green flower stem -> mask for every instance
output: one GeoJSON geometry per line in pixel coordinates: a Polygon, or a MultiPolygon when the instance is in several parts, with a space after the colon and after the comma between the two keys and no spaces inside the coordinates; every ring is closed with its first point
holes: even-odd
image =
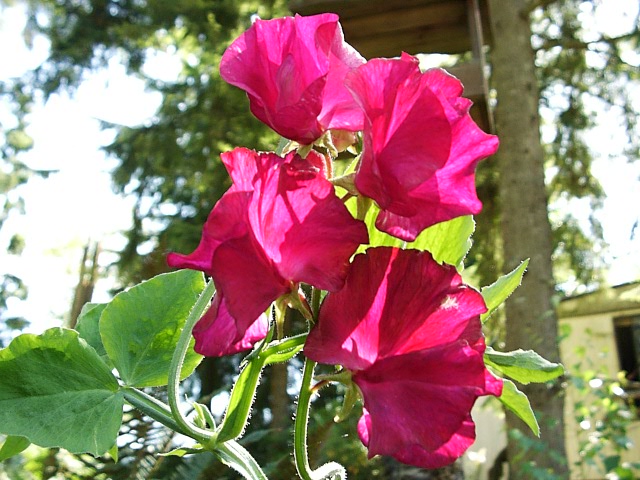
{"type": "MultiPolygon", "coordinates": [[[[298,474],[302,480],[319,480],[335,478],[339,480],[345,480],[347,476],[347,472],[343,466],[335,462],[331,462],[324,465],[315,470],[310,469],[307,447],[308,424],[311,399],[316,390],[311,385],[316,362],[306,358],[305,359],[303,370],[303,375],[297,407],[294,426],[294,460],[298,474]]],[[[311,306],[314,323],[317,321],[319,313],[321,296],[321,289],[313,288],[312,293],[311,306]]]]}
{"type": "Polygon", "coordinates": [[[313,314],[314,320],[314,324],[316,320],[317,322],[320,307],[321,299],[321,290],[317,288],[313,288],[311,296],[311,307],[313,314]]]}
{"type": "Polygon", "coordinates": [[[174,418],[170,409],[167,405],[155,398],[147,394],[142,391],[132,387],[123,387],[124,397],[128,403],[156,421],[175,431],[184,435],[189,435],[189,433],[180,427],[174,418]]]}
{"type": "Polygon", "coordinates": [[[213,435],[211,431],[200,428],[189,422],[179,408],[179,391],[180,377],[186,353],[189,347],[193,328],[197,322],[202,316],[208,307],[215,292],[215,286],[213,281],[209,281],[193,307],[186,321],[176,345],[176,349],[169,367],[168,386],[168,396],[169,406],[172,414],[181,431],[205,445],[212,439],[213,435]]]}
{"type": "Polygon", "coordinates": [[[308,422],[311,394],[311,383],[316,362],[305,358],[303,370],[303,375],[297,407],[294,426],[294,460],[299,476],[304,480],[309,480],[313,478],[308,459],[307,450],[307,444],[308,422]]]}
{"type": "Polygon", "coordinates": [[[343,466],[335,462],[328,463],[315,470],[311,470],[309,463],[307,449],[307,440],[310,403],[313,392],[311,387],[311,383],[316,362],[305,358],[302,382],[297,407],[294,428],[294,460],[298,474],[302,480],[320,480],[329,478],[346,479],[346,471],[343,466]]]}
{"type": "Polygon", "coordinates": [[[271,343],[252,357],[244,366],[232,390],[224,418],[217,431],[217,442],[225,442],[238,438],[244,430],[255,398],[255,394],[263,368],[268,365],[289,360],[301,350],[306,338],[306,333],[271,343]]]}

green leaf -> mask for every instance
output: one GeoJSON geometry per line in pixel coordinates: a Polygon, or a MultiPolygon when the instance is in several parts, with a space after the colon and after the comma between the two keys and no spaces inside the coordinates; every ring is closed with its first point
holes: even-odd
{"type": "Polygon", "coordinates": [[[502,394],[499,398],[503,405],[510,410],[526,423],[534,434],[539,437],[540,433],[539,426],[536,419],[528,399],[525,394],[518,390],[514,383],[507,379],[503,379],[504,384],[502,394]]]}
{"type": "Polygon", "coordinates": [[[521,283],[525,271],[528,265],[529,259],[525,259],[518,267],[508,274],[501,277],[491,285],[482,288],[481,293],[489,311],[481,315],[481,320],[483,324],[494,312],[515,290],[521,283]]]}
{"type": "Polygon", "coordinates": [[[83,338],[89,345],[93,347],[103,360],[108,359],[108,357],[101,339],[99,329],[99,324],[100,316],[108,304],[102,304],[88,303],[83,306],[77,321],[76,328],[81,338],[83,338]]]}
{"type": "Polygon", "coordinates": [[[18,454],[26,449],[30,445],[30,441],[26,437],[14,435],[10,435],[6,437],[4,442],[0,448],[0,462],[18,454]]]}
{"type": "Polygon", "coordinates": [[[541,383],[546,382],[558,377],[564,373],[564,368],[561,364],[549,362],[534,351],[530,350],[525,351],[521,349],[510,352],[502,352],[496,351],[490,347],[487,347],[484,358],[486,364],[507,376],[523,384],[534,383],[541,383]]]}
{"type": "MultiPolygon", "coordinates": [[[[119,294],[107,305],[100,318],[99,327],[101,336],[105,349],[126,385],[139,388],[153,386],[162,386],[168,384],[168,369],[182,328],[190,311],[204,287],[204,279],[202,273],[190,270],[180,270],[175,272],[159,275],[128,290],[119,294]]],[[[180,377],[185,378],[191,374],[203,357],[193,351],[194,340],[192,337],[180,377]]]]}
{"type": "Polygon", "coordinates": [[[94,349],[81,339],[76,331],[62,328],[52,328],[40,335],[24,334],[15,338],[8,347],[0,351],[0,433],[27,437],[30,441],[43,447],[62,447],[74,453],[88,452],[94,455],[101,455],[114,444],[121,424],[124,398],[117,381],[106,364],[102,361],[94,349]]]}
{"type": "Polygon", "coordinates": [[[114,444],[107,452],[116,464],[118,461],[119,456],[118,455],[118,447],[117,443],[114,443],[114,444]]]}
{"type": "Polygon", "coordinates": [[[437,262],[455,266],[458,270],[462,269],[464,259],[472,246],[471,237],[475,229],[475,222],[472,216],[461,216],[448,221],[439,223],[428,228],[419,235],[414,242],[407,243],[406,247],[429,251],[437,262]]]}

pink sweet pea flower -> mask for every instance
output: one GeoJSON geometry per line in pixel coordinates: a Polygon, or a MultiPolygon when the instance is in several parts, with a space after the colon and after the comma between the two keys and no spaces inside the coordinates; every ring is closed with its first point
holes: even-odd
{"type": "Polygon", "coordinates": [[[420,232],[431,225],[463,215],[479,213],[481,205],[475,191],[474,179],[476,163],[497,151],[498,139],[481,131],[469,116],[470,100],[460,97],[463,87],[456,78],[439,69],[433,69],[421,74],[418,59],[404,53],[401,59],[374,59],[347,75],[347,85],[365,113],[363,155],[355,179],[356,186],[360,193],[376,201],[381,210],[375,224],[378,229],[406,241],[413,241],[420,232]]]}
{"type": "MultiPolygon", "coordinates": [[[[342,202],[335,194],[333,185],[320,173],[325,159],[313,150],[305,160],[293,151],[283,158],[274,153],[260,153],[244,148],[237,148],[231,152],[223,153],[221,157],[233,181],[233,185],[214,207],[205,224],[199,246],[189,255],[169,254],[167,261],[171,266],[199,270],[213,277],[223,301],[217,315],[229,312],[218,322],[228,329],[249,328],[277,297],[292,292],[298,282],[305,282],[324,290],[335,291],[342,287],[349,267],[348,261],[360,244],[369,242],[365,225],[352,217],[342,202]],[[229,327],[230,319],[238,322],[229,327]]],[[[234,342],[244,337],[235,335],[234,342]]]]}
{"type": "Polygon", "coordinates": [[[381,247],[368,249],[365,254],[356,256],[343,289],[338,292],[328,294],[321,307],[318,323],[309,335],[304,348],[305,356],[322,363],[340,365],[352,372],[352,380],[360,389],[364,402],[363,414],[358,425],[359,436],[368,449],[370,458],[378,454],[391,456],[402,462],[425,468],[436,468],[449,464],[462,455],[475,439],[475,428],[469,413],[477,397],[484,395],[501,395],[502,382],[489,373],[483,361],[485,346],[479,315],[487,310],[480,293],[463,283],[455,268],[435,262],[428,252],[381,247]]]}
{"type": "Polygon", "coordinates": [[[323,14],[306,17],[298,16],[256,21],[252,26],[230,45],[223,55],[220,66],[220,74],[225,81],[246,91],[249,97],[251,111],[259,119],[284,137],[305,144],[311,144],[329,129],[356,131],[362,130],[363,114],[344,84],[344,78],[349,71],[365,62],[362,56],[344,41],[343,33],[336,14],[323,14]]]}
{"type": "Polygon", "coordinates": [[[240,322],[233,318],[229,313],[225,302],[221,294],[217,292],[212,301],[212,305],[194,327],[193,334],[195,341],[195,351],[203,356],[216,357],[234,354],[251,348],[257,342],[265,338],[270,324],[264,312],[253,323],[240,322]]]}

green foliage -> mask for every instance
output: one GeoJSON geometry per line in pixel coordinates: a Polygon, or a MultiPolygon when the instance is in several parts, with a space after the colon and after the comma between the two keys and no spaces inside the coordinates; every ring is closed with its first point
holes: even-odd
{"type": "Polygon", "coordinates": [[[490,285],[482,288],[481,292],[487,307],[487,312],[481,315],[481,321],[484,323],[496,310],[515,290],[521,283],[524,274],[528,265],[529,259],[524,261],[510,273],[499,278],[497,281],[490,285]]]}
{"type": "Polygon", "coordinates": [[[577,431],[579,454],[579,460],[575,466],[584,477],[589,469],[604,477],[618,478],[622,480],[639,478],[640,472],[640,461],[623,461],[624,454],[632,453],[634,446],[628,435],[629,430],[636,421],[638,413],[632,399],[627,398],[626,391],[628,384],[623,372],[618,373],[617,378],[612,378],[602,363],[608,354],[599,351],[595,356],[588,344],[576,350],[577,360],[570,368],[570,386],[576,394],[569,397],[574,399],[573,409],[577,431]]]}
{"type": "MultiPolygon", "coordinates": [[[[463,262],[472,245],[471,237],[474,231],[475,223],[472,216],[466,216],[458,217],[448,221],[439,223],[426,229],[412,242],[406,242],[382,232],[375,227],[375,222],[380,209],[377,205],[372,204],[367,211],[364,221],[367,226],[369,237],[369,245],[363,245],[359,248],[358,253],[365,251],[368,247],[385,246],[392,246],[409,249],[411,248],[430,252],[436,261],[455,266],[461,271],[463,267],[463,262]]],[[[350,207],[354,209],[352,203],[350,207]]]]}
{"type": "Polygon", "coordinates": [[[407,243],[407,248],[415,248],[421,250],[426,250],[431,253],[436,261],[456,266],[460,271],[463,267],[463,262],[472,245],[471,237],[475,228],[475,223],[472,216],[462,216],[446,222],[442,222],[432,226],[425,230],[418,236],[414,242],[407,243]]]}
{"type": "Polygon", "coordinates": [[[102,313],[107,306],[107,304],[100,304],[87,303],[83,307],[77,320],[76,329],[81,337],[91,346],[93,347],[103,360],[107,361],[108,357],[100,336],[99,325],[99,321],[102,313]]]}
{"type": "Polygon", "coordinates": [[[504,406],[514,413],[527,424],[527,425],[535,435],[539,437],[540,431],[538,423],[526,395],[519,390],[511,380],[503,379],[504,385],[502,394],[500,400],[504,406]]]}
{"type": "Polygon", "coordinates": [[[30,444],[29,440],[23,436],[19,436],[9,435],[4,440],[0,449],[0,462],[1,462],[25,450],[30,444]]]}
{"type": "Polygon", "coordinates": [[[103,454],[114,444],[121,421],[124,398],[118,387],[117,380],[91,347],[81,340],[75,331],[59,328],[46,330],[42,335],[23,334],[14,339],[11,344],[0,352],[0,429],[3,434],[25,436],[32,442],[45,447],[61,446],[74,453],[88,452],[97,455],[103,454]]]}
{"type": "MultiPolygon", "coordinates": [[[[138,387],[162,386],[167,384],[167,371],[173,355],[178,337],[193,305],[204,287],[203,275],[199,272],[188,270],[182,270],[171,273],[159,275],[128,290],[117,295],[106,307],[99,318],[99,332],[106,352],[118,371],[122,380],[126,385],[138,387]]],[[[184,363],[181,378],[185,378],[191,374],[203,357],[193,352],[193,337],[184,363]]]]}
{"type": "Polygon", "coordinates": [[[561,456],[550,448],[548,444],[543,440],[530,438],[517,429],[509,430],[509,435],[516,443],[519,447],[519,452],[514,459],[510,460],[510,465],[517,464],[518,468],[516,475],[520,478],[524,478],[534,480],[565,480],[566,476],[556,473],[552,469],[537,465],[535,461],[528,461],[522,462],[523,457],[530,456],[534,453],[539,458],[545,456],[551,457],[557,465],[566,465],[566,459],[561,456]]]}
{"type": "Polygon", "coordinates": [[[499,352],[488,346],[485,353],[485,363],[502,374],[511,378],[525,385],[532,382],[537,383],[543,383],[554,379],[560,376],[564,373],[564,369],[561,364],[550,362],[535,352],[530,350],[525,351],[521,349],[507,353],[503,352],[499,352]]]}

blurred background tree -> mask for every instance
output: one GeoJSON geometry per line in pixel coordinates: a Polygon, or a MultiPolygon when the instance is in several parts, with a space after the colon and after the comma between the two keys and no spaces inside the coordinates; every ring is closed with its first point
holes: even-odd
{"type": "MultiPolygon", "coordinates": [[[[217,68],[222,53],[231,40],[248,27],[254,14],[266,19],[288,13],[286,0],[85,0],[25,0],[30,15],[24,37],[29,41],[39,34],[50,41],[49,57],[41,66],[21,77],[3,83],[0,93],[13,102],[18,129],[3,133],[1,194],[8,199],[10,190],[28,178],[28,167],[19,163],[17,154],[31,145],[19,139],[32,103],[61,91],[74,92],[87,72],[105,68],[110,60],[122,61],[130,74],[145,79],[149,90],[162,94],[162,102],[151,122],[138,126],[103,125],[117,131],[116,139],[104,150],[119,162],[112,175],[117,192],[136,197],[132,228],[126,233],[128,242],[117,260],[120,289],[166,270],[165,255],[168,251],[190,252],[197,244],[207,214],[229,184],[218,154],[239,145],[270,151],[279,139],[250,114],[244,93],[220,80],[217,68]],[[144,71],[145,62],[159,51],[180,59],[182,67],[175,80],[159,80],[144,71]]],[[[565,285],[594,287],[602,280],[602,231],[595,214],[605,195],[591,172],[593,157],[586,141],[601,109],[617,110],[628,135],[628,158],[636,158],[640,145],[629,85],[638,80],[638,69],[628,53],[637,49],[640,36],[637,18],[633,29],[614,37],[594,29],[594,19],[600,0],[534,0],[517,2],[518,13],[531,30],[540,113],[543,119],[546,198],[551,206],[552,248],[556,279],[565,285]],[[565,206],[575,198],[586,199],[592,207],[587,229],[565,206]]],[[[492,282],[513,260],[503,250],[503,236],[500,230],[501,202],[497,193],[502,179],[493,162],[483,162],[478,173],[479,189],[486,211],[477,217],[478,227],[469,263],[484,267],[477,272],[481,286],[492,282]]],[[[297,373],[280,366],[260,388],[248,441],[257,438],[269,428],[285,429],[282,419],[290,419],[288,385],[295,382],[297,373]]],[[[348,454],[356,478],[386,478],[383,463],[367,463],[360,447],[336,449],[333,442],[348,431],[348,425],[318,427],[320,455],[348,454]]],[[[210,399],[222,394],[233,378],[237,357],[204,362],[190,395],[210,399]]],[[[280,459],[270,466],[275,478],[291,478],[287,430],[279,437],[271,432],[268,456],[281,451],[280,459]]],[[[156,468],[169,478],[182,468],[195,468],[212,475],[211,460],[162,459],[156,468]]],[[[129,468],[119,478],[145,478],[144,462],[124,461],[129,468]]],[[[132,447],[122,455],[128,458],[149,457],[148,443],[131,441],[132,447]]],[[[331,406],[321,396],[317,408],[323,421],[332,419],[331,406]]],[[[108,465],[85,459],[91,465],[93,477],[108,465]]],[[[22,295],[22,286],[16,282],[15,294],[22,295]]],[[[5,282],[19,281],[7,276],[5,282]]],[[[218,470],[216,479],[226,475],[218,470]]],[[[534,250],[522,255],[535,256],[534,250]]]]}

